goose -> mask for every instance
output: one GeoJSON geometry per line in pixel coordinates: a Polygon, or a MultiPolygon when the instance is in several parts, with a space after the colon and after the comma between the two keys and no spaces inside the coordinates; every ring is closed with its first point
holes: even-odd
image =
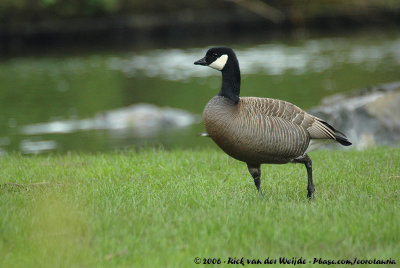
{"type": "Polygon", "coordinates": [[[208,102],[203,111],[203,120],[206,131],[202,136],[208,136],[228,155],[247,164],[248,170],[254,180],[255,185],[261,197],[263,196],[261,189],[261,164],[274,164],[301,163],[305,165],[308,177],[307,197],[311,199],[315,190],[312,173],[312,162],[307,153],[316,148],[320,144],[328,142],[337,142],[347,147],[352,144],[343,133],[321,119],[306,112],[292,103],[277,99],[253,97],[240,97],[240,91],[241,77],[239,63],[235,53],[230,47],[214,47],[209,49],[204,57],[193,64],[207,66],[222,72],[222,85],[219,93],[208,102]]]}

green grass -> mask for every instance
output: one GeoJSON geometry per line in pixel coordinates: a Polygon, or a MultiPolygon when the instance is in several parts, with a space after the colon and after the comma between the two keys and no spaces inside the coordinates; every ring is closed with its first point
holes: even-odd
{"type": "Polygon", "coordinates": [[[134,151],[103,154],[78,154],[28,157],[17,155],[4,156],[0,161],[0,267],[192,267],[194,257],[209,258],[217,257],[225,260],[229,257],[261,258],[301,257],[311,260],[315,258],[364,258],[395,259],[400,263],[400,148],[378,148],[362,151],[321,151],[312,153],[316,193],[313,202],[306,199],[306,168],[302,165],[263,165],[262,187],[265,197],[263,201],[258,198],[255,187],[245,165],[214,149],[200,150],[177,150],[173,151],[153,150],[134,151]],[[49,182],[42,185],[37,182],[49,182]]]}

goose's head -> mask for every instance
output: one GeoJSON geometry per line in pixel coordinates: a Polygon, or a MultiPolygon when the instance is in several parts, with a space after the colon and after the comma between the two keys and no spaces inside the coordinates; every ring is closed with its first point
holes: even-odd
{"type": "Polygon", "coordinates": [[[196,65],[202,65],[210,67],[220,71],[222,71],[225,67],[229,61],[237,62],[236,56],[232,49],[231,48],[223,47],[213,47],[208,50],[205,56],[201,59],[193,63],[196,65]]]}

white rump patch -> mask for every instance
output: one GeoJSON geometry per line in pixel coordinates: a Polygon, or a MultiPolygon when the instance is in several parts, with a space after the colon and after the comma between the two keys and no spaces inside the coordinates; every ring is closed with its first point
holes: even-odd
{"type": "Polygon", "coordinates": [[[225,55],[222,55],[213,62],[211,64],[207,65],[212,68],[216,69],[220,71],[223,69],[228,59],[228,55],[224,54],[225,55]]]}
{"type": "Polygon", "coordinates": [[[335,140],[331,139],[311,139],[308,147],[305,153],[307,153],[311,151],[315,150],[324,145],[329,144],[335,142],[335,140]]]}

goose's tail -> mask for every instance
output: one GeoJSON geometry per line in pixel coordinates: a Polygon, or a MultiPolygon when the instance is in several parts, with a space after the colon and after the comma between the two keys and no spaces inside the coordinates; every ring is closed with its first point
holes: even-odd
{"type": "Polygon", "coordinates": [[[353,144],[349,141],[344,133],[336,129],[326,122],[321,120],[320,122],[330,129],[334,134],[335,140],[341,144],[345,146],[349,146],[353,144]]]}

